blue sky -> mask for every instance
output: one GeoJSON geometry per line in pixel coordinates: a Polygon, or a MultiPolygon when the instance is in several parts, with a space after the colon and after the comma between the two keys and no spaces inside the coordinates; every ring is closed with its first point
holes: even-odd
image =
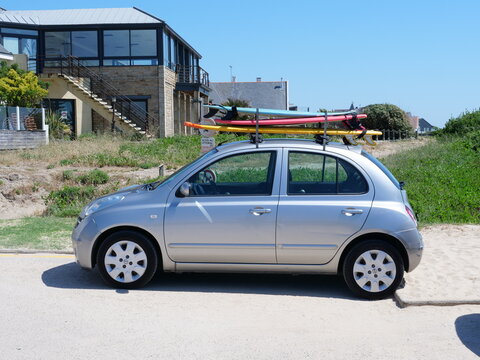
{"type": "Polygon", "coordinates": [[[348,107],[353,100],[356,105],[389,102],[426,119],[433,124],[441,127],[451,116],[480,107],[480,1],[407,0],[397,1],[340,1],[306,0],[288,1],[246,0],[233,2],[212,0],[208,1],[128,1],[116,0],[69,2],[25,0],[21,1],[3,1],[1,6],[9,10],[112,7],[138,7],[164,20],[204,56],[201,64],[210,74],[211,81],[230,81],[230,64],[238,81],[255,81],[257,76],[265,80],[289,80],[291,103],[312,109],[348,107]]]}

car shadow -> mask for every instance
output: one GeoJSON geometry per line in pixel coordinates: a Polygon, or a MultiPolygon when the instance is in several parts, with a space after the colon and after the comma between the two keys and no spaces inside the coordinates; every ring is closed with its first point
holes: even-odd
{"type": "MultiPolygon", "coordinates": [[[[342,278],[338,276],[318,275],[259,274],[187,273],[178,274],[170,273],[162,273],[156,275],[148,285],[138,291],[198,292],[207,293],[257,294],[303,296],[347,299],[361,301],[366,301],[354,297],[346,286],[342,278]]],[[[97,270],[90,271],[82,269],[74,262],[51,268],[43,272],[41,277],[44,284],[49,287],[69,289],[79,289],[106,290],[110,289],[119,293],[127,293],[133,290],[114,290],[103,283],[97,270]]]]}
{"type": "Polygon", "coordinates": [[[457,335],[464,345],[471,351],[478,356],[480,356],[480,313],[470,314],[461,316],[456,319],[455,324],[457,335]]]}

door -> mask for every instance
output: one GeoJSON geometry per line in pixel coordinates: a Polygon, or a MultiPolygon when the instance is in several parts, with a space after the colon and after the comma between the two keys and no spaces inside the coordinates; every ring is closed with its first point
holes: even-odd
{"type": "Polygon", "coordinates": [[[346,160],[316,152],[289,151],[285,154],[284,163],[284,170],[282,176],[286,180],[282,186],[280,196],[277,225],[277,255],[278,263],[295,264],[324,264],[331,260],[341,244],[352,235],[361,229],[368,215],[372,204],[374,193],[373,186],[356,166],[346,160]]]}
{"type": "Polygon", "coordinates": [[[190,195],[182,198],[177,188],[170,194],[164,220],[164,231],[168,256],[173,260],[179,262],[265,263],[275,263],[275,227],[278,203],[278,194],[280,170],[277,165],[277,151],[252,151],[225,157],[212,163],[194,174],[187,180],[190,185],[190,195]]]}

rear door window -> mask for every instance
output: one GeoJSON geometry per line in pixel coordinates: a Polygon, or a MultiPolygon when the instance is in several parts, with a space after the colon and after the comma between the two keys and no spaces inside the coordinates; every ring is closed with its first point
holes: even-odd
{"type": "Polygon", "coordinates": [[[327,194],[362,194],[368,192],[368,185],[366,180],[357,168],[351,164],[341,159],[334,157],[316,153],[291,151],[290,150],[288,162],[288,185],[287,193],[290,195],[301,195],[314,194],[318,195],[327,194]]]}

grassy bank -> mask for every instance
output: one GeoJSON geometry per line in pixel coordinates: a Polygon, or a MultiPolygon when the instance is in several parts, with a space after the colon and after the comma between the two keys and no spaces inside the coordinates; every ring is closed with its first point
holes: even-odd
{"type": "Polygon", "coordinates": [[[12,220],[0,220],[0,248],[5,249],[24,249],[47,250],[67,250],[71,249],[71,242],[70,237],[75,221],[71,218],[45,217],[32,217],[12,220]]]}
{"type": "Polygon", "coordinates": [[[409,199],[416,213],[421,224],[448,223],[456,224],[469,223],[480,223],[480,154],[464,145],[461,140],[447,140],[443,139],[429,143],[423,147],[395,154],[382,159],[384,163],[400,181],[405,181],[409,199]]]}

